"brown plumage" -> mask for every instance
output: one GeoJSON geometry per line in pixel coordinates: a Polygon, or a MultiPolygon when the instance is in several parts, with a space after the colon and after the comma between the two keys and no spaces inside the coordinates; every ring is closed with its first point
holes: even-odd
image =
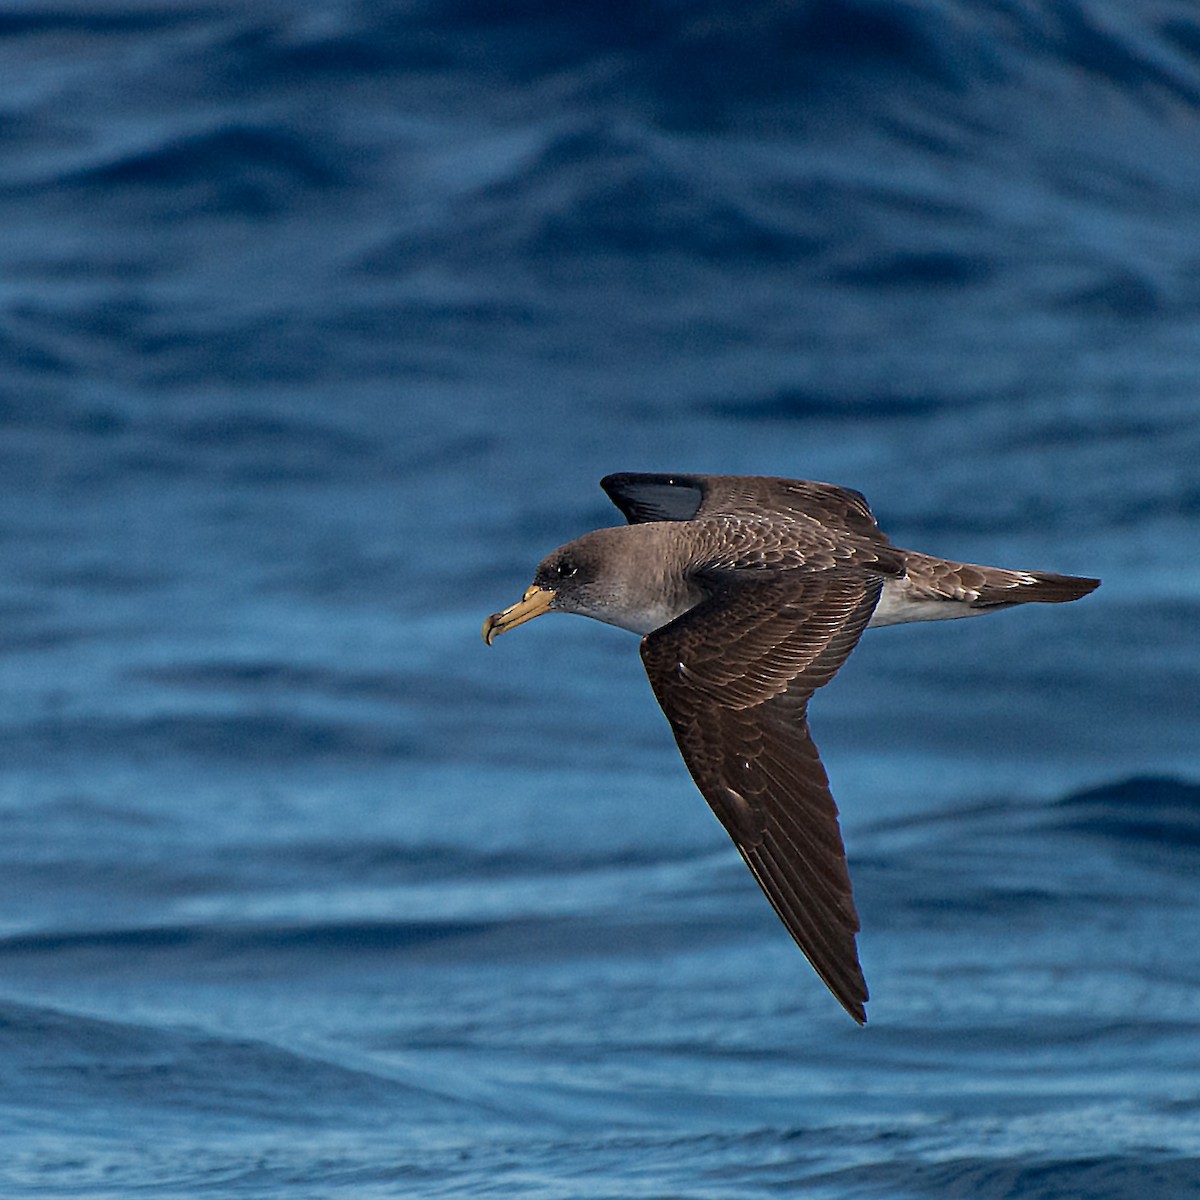
{"type": "Polygon", "coordinates": [[[857,492],[827,484],[767,477],[623,474],[607,476],[601,483],[630,525],[596,531],[565,545],[544,559],[522,601],[486,620],[485,641],[548,610],[579,613],[641,633],[643,663],[690,773],[784,924],[827,986],[856,1021],[864,1022],[867,991],[854,939],[859,927],[834,800],[807,723],[807,700],[841,667],[867,626],[971,616],[1025,602],[1065,602],[1093,591],[1099,580],[961,564],[895,548],[878,528],[865,499],[857,492]]]}

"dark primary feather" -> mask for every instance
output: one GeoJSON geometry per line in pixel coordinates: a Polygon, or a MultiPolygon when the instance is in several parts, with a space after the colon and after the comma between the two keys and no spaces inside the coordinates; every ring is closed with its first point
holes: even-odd
{"type": "Polygon", "coordinates": [[[878,599],[883,578],[863,570],[842,569],[798,577],[782,572],[748,582],[736,576],[716,585],[709,597],[677,620],[642,639],[642,656],[650,681],[692,775],[786,927],[829,988],[857,1022],[865,1021],[866,986],[858,961],[855,937],[859,927],[834,801],[806,721],[808,697],[831,678],[854,647],[878,599]]]}
{"type": "Polygon", "coordinates": [[[602,487],[630,524],[657,521],[683,521],[692,519],[699,509],[704,495],[704,477],[683,475],[619,473],[606,476],[601,482],[602,487]]]}

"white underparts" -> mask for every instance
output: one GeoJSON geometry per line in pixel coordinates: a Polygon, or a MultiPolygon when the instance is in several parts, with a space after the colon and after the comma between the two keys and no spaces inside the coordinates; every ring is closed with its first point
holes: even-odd
{"type": "Polygon", "coordinates": [[[974,607],[967,600],[948,599],[931,599],[914,594],[914,590],[906,578],[885,581],[879,601],[869,622],[868,627],[891,625],[903,623],[956,619],[983,615],[989,611],[988,607],[974,607]]]}

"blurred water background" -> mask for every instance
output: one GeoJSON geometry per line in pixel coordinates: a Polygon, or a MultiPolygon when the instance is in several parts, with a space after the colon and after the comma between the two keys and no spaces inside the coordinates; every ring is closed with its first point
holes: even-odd
{"type": "Polygon", "coordinates": [[[1189,0],[697,0],[340,2],[29,0],[0,12],[0,1192],[17,1197],[588,1197],[1171,1198],[1200,1195],[1200,753],[1200,14],[1189,0]],[[976,621],[873,631],[813,707],[813,726],[843,811],[873,998],[865,1031],[850,1023],[791,944],[686,775],[627,634],[579,620],[543,620],[485,650],[480,620],[518,597],[547,549],[618,516],[595,485],[614,469],[788,474],[860,487],[895,542],[954,558],[1104,577],[1093,598],[976,621]]]}

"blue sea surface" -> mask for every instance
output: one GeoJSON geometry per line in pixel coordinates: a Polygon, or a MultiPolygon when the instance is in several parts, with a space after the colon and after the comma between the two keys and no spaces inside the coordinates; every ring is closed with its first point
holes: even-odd
{"type": "Polygon", "coordinates": [[[1200,11],[1188,0],[798,0],[581,2],[28,0],[0,12],[0,1195],[18,1197],[432,1197],[973,1200],[1175,1200],[1200,1193],[1200,11]],[[1103,577],[1093,597],[970,621],[873,631],[812,706],[812,725],[842,810],[872,998],[865,1030],[848,1020],[788,938],[688,777],[626,633],[583,620],[542,620],[484,648],[481,619],[517,599],[548,549],[618,517],[595,483],[617,469],[780,474],[859,487],[896,544],[964,560],[1103,577]]]}

